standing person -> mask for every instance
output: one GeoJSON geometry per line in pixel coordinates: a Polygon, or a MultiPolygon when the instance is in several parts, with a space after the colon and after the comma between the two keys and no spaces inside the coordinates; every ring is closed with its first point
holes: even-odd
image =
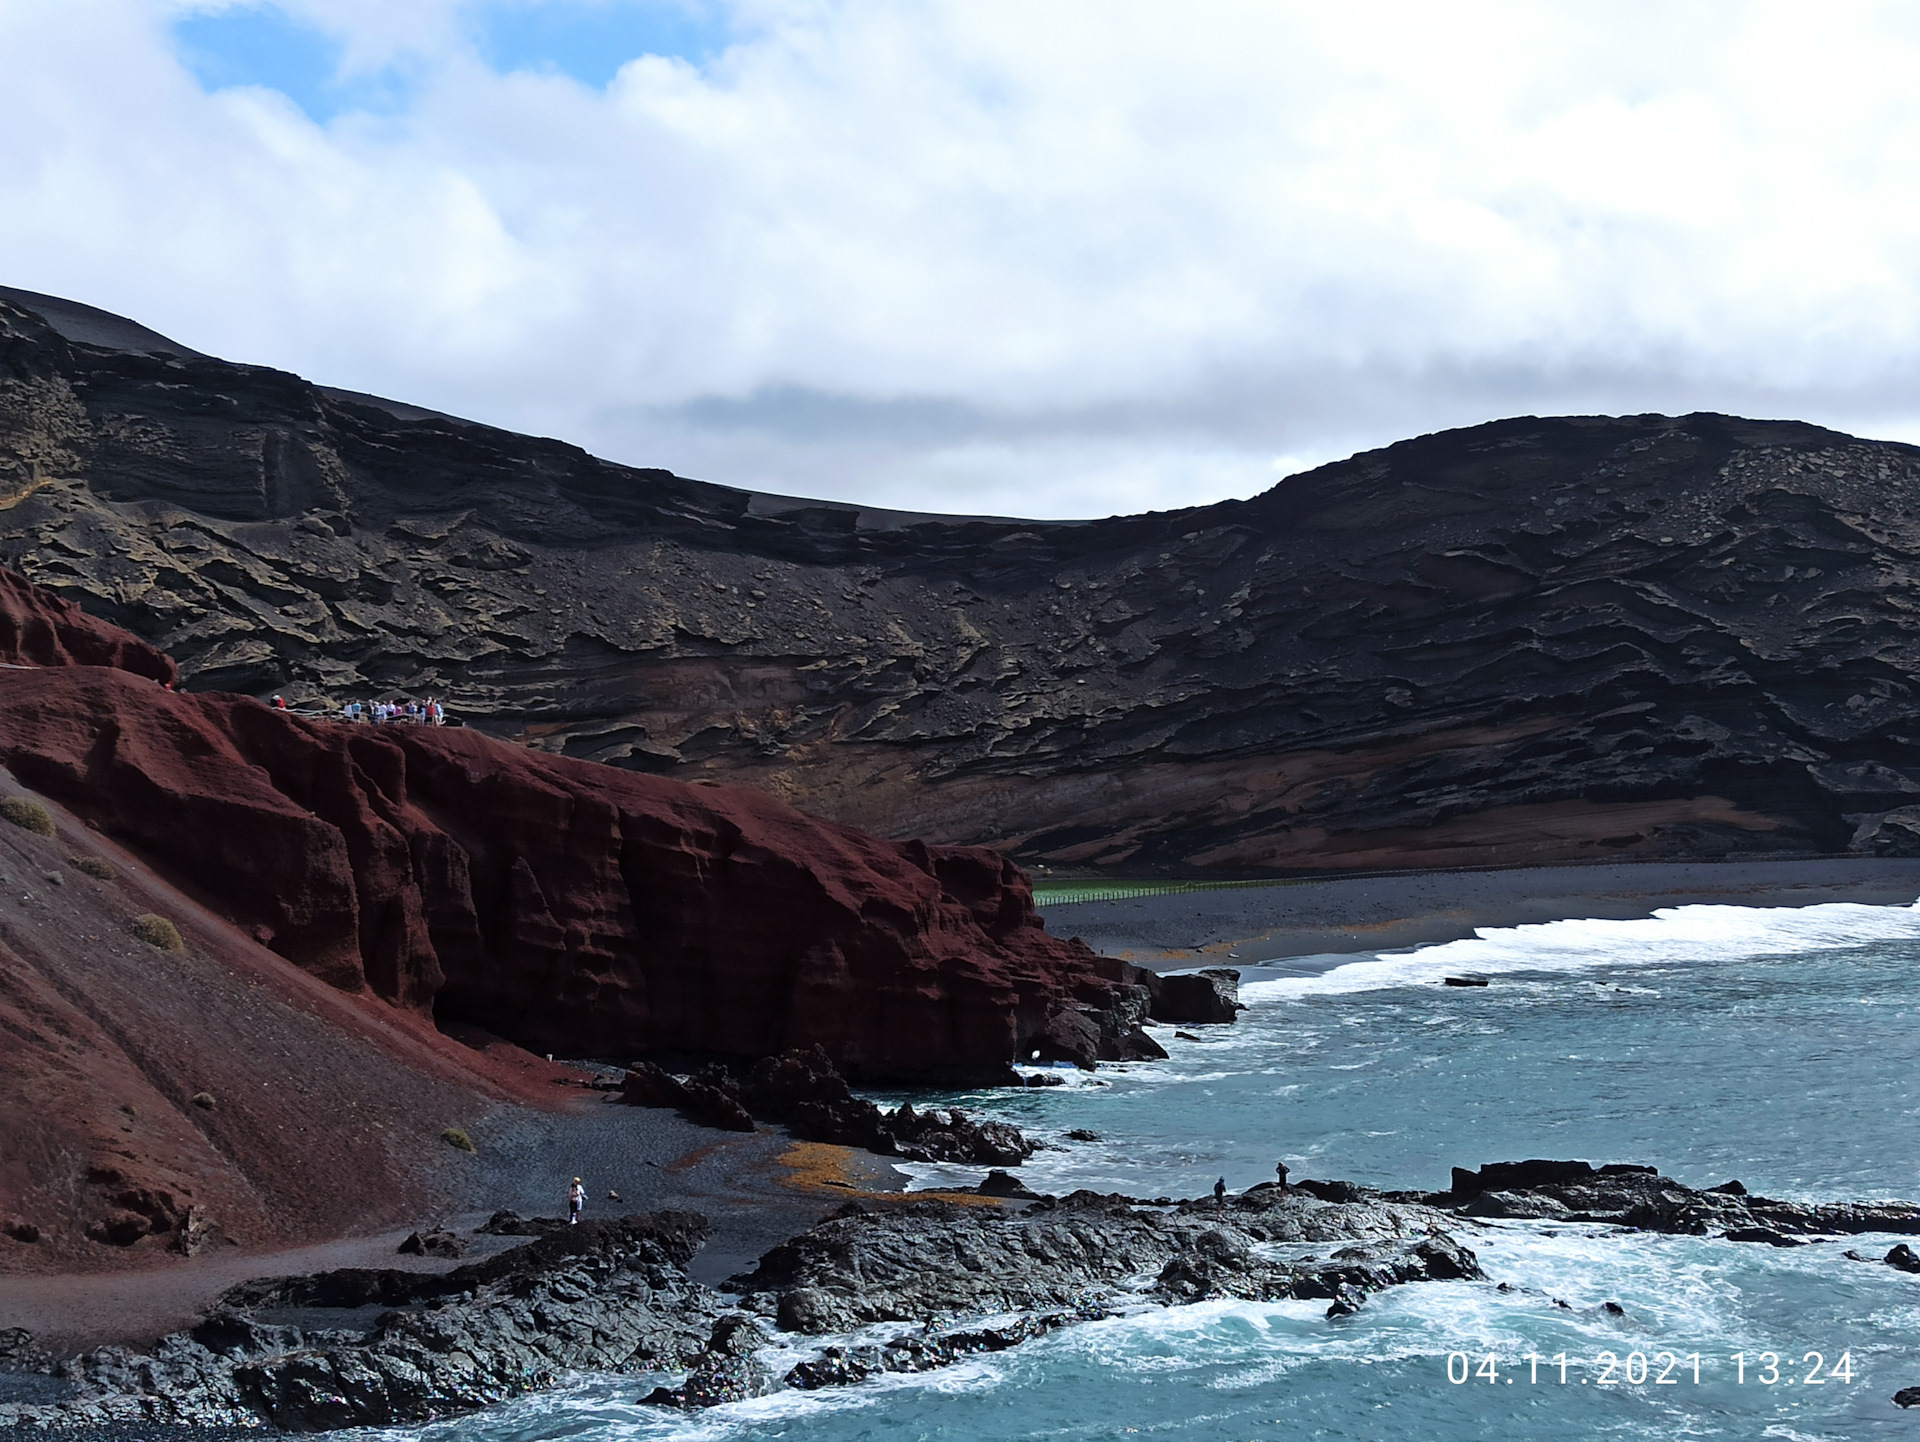
{"type": "Polygon", "coordinates": [[[1279,1162],[1276,1167],[1279,1189],[1283,1192],[1287,1191],[1289,1169],[1284,1162],[1279,1162]]]}
{"type": "Polygon", "coordinates": [[[1224,1209],[1224,1198],[1227,1190],[1225,1181],[1223,1176],[1217,1179],[1213,1189],[1217,1209],[1224,1209]]]}
{"type": "Polygon", "coordinates": [[[569,1225],[576,1225],[583,1209],[586,1197],[581,1178],[575,1177],[572,1182],[568,1197],[569,1217],[569,1225]]]}

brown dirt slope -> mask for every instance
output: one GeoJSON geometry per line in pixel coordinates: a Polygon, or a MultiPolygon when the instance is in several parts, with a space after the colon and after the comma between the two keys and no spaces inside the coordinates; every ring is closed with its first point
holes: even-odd
{"type": "MultiPolygon", "coordinates": [[[[56,835],[46,837],[0,820],[0,1227],[0,1272],[117,1269],[165,1254],[238,1244],[250,1250],[397,1224],[426,1206],[436,1168],[465,1163],[439,1136],[507,1101],[554,1103],[564,1071],[527,1056],[505,1063],[505,1048],[472,1051],[388,1008],[369,1009],[301,972],[179,894],[139,861],[54,806],[56,835]],[[156,913],[172,921],[183,939],[180,950],[164,950],[135,935],[135,920],[156,913]]],[[[0,773],[0,796],[25,795],[11,777],[0,773]]]]}

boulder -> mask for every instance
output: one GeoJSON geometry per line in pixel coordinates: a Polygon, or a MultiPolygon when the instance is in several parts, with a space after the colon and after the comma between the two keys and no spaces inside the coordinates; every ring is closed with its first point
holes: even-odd
{"type": "Polygon", "coordinates": [[[1244,1006],[1238,1001],[1239,971],[1227,968],[1208,968],[1196,972],[1161,975],[1154,993],[1150,1013],[1154,1020],[1171,1023],[1200,1024],[1232,1023],[1244,1006]]]}
{"type": "Polygon", "coordinates": [[[1594,1175],[1595,1171],[1591,1164],[1583,1161],[1555,1161],[1535,1159],[1527,1161],[1485,1164],[1476,1171],[1455,1167],[1451,1170],[1451,1193],[1456,1198],[1470,1197],[1485,1191],[1505,1191],[1584,1180],[1594,1175]]]}
{"type": "Polygon", "coordinates": [[[1755,1226],[1728,1229],[1723,1235],[1726,1240],[1769,1245],[1780,1248],[1792,1248],[1806,1245],[1806,1239],[1788,1235],[1768,1227],[1755,1226]]]}
{"type": "Polygon", "coordinates": [[[1860,818],[1847,849],[1854,854],[1885,857],[1920,857],[1920,806],[1906,806],[1860,818]]]}
{"type": "Polygon", "coordinates": [[[1038,1200],[1038,1194],[1033,1191],[1020,1179],[1002,1169],[993,1169],[975,1189],[977,1193],[984,1196],[1028,1200],[1038,1200]]]}
{"type": "Polygon", "coordinates": [[[738,1079],[724,1065],[709,1063],[683,1081],[651,1063],[637,1062],[629,1071],[620,1099],[633,1104],[677,1108],[691,1120],[725,1129],[752,1131],[755,1118],[786,1126],[798,1139],[855,1147],[914,1160],[1008,1166],[1024,1161],[1035,1149],[1013,1125],[996,1121],[977,1122],[960,1111],[917,1111],[909,1101],[890,1114],[870,1100],[856,1096],[824,1050],[817,1046],[763,1059],[738,1079]]]}
{"type": "Polygon", "coordinates": [[[457,1258],[464,1254],[465,1242],[452,1232],[436,1227],[425,1232],[415,1231],[400,1243],[397,1250],[400,1254],[428,1257],[457,1258]]]}

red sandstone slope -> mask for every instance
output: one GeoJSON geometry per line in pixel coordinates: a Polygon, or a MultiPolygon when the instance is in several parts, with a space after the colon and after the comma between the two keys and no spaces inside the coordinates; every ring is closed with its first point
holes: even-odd
{"type": "Polygon", "coordinates": [[[1147,998],[1134,969],[1044,933],[1022,875],[992,851],[889,842],[807,817],[750,788],[693,786],[522,750],[466,731],[302,721],[243,698],[172,693],[125,670],[73,667],[0,673],[0,764],[139,854],[279,954],[346,992],[368,992],[408,1012],[475,1023],[537,1050],[603,1054],[665,1050],[751,1057],[818,1042],[857,1076],[919,1080],[988,1079],[1030,1052],[1080,1061],[1157,1051],[1137,1029],[1147,998]]]}
{"type": "MultiPolygon", "coordinates": [[[[191,903],[129,856],[55,808],[52,837],[0,821],[0,1272],[111,1269],[208,1240],[257,1248],[397,1225],[429,1206],[437,1171],[473,1165],[439,1138],[448,1125],[471,1127],[503,1100],[552,1102],[566,1093],[551,1083],[563,1070],[523,1056],[514,1068],[504,1047],[474,1052],[388,1008],[368,1008],[298,970],[191,903]],[[181,951],[162,951],[133,935],[131,921],[148,911],[165,913],[185,936],[181,951]]],[[[0,796],[21,789],[0,773],[0,796]]]]}
{"type": "Polygon", "coordinates": [[[172,659],[123,629],[96,620],[76,606],[14,573],[0,568],[0,663],[43,667],[76,666],[114,667],[162,683],[175,684],[179,674],[172,659]]]}

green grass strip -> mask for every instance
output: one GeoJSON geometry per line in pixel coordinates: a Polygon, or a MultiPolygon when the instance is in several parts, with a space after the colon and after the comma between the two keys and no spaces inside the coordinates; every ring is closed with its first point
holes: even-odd
{"type": "Polygon", "coordinates": [[[1093,902],[1124,900],[1211,890],[1278,887],[1301,884],[1298,879],[1263,879],[1259,880],[1212,880],[1145,882],[1111,881],[1034,881],[1033,887],[1036,906],[1045,908],[1093,902]]]}

